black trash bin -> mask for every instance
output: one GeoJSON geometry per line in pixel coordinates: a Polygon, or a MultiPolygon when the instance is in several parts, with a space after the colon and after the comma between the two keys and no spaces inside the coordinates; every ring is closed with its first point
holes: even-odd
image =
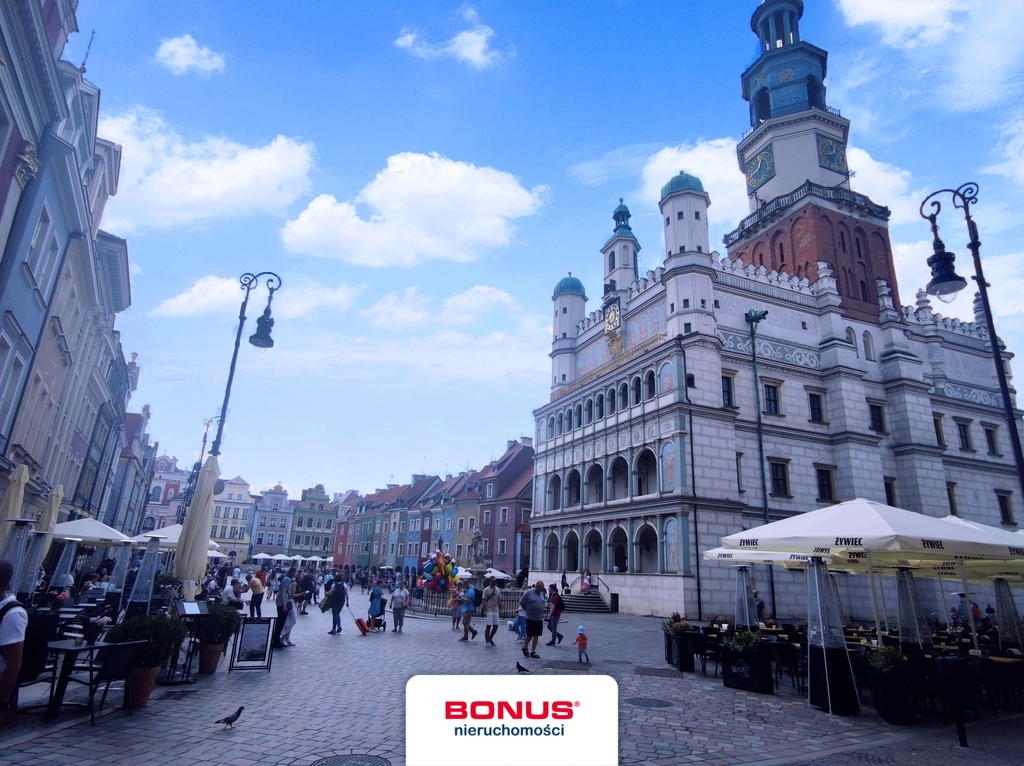
{"type": "Polygon", "coordinates": [[[618,613],[619,609],[619,594],[615,593],[609,593],[609,599],[610,609],[612,613],[618,613]]]}

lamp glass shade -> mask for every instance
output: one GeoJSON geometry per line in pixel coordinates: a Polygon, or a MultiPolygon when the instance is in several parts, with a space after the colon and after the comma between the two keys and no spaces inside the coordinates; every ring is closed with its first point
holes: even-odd
{"type": "Polygon", "coordinates": [[[932,273],[932,278],[926,288],[927,293],[942,299],[948,299],[966,287],[967,281],[956,273],[954,265],[955,257],[952,253],[942,250],[937,250],[927,261],[932,273]]]}
{"type": "Polygon", "coordinates": [[[250,344],[259,348],[271,348],[275,345],[271,335],[271,331],[274,324],[274,321],[269,314],[269,308],[264,313],[264,314],[257,318],[257,330],[249,339],[250,344]]]}

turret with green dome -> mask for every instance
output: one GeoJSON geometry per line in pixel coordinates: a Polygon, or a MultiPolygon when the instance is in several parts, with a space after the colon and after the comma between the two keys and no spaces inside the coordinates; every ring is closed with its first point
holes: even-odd
{"type": "Polygon", "coordinates": [[[680,171],[677,175],[672,177],[662,188],[660,198],[662,200],[672,194],[685,191],[691,191],[706,192],[699,178],[684,171],[680,171]]]}
{"type": "Polygon", "coordinates": [[[553,298],[558,295],[564,293],[576,293],[581,295],[586,299],[585,289],[581,281],[577,278],[572,276],[570,271],[568,276],[561,279],[555,287],[553,294],[553,298]]]}

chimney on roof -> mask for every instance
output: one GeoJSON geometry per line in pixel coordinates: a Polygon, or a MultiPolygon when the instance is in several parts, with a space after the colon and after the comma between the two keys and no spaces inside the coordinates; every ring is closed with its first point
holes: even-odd
{"type": "Polygon", "coordinates": [[[506,447],[506,451],[510,451],[515,446],[517,442],[513,439],[514,440],[508,440],[507,443],[506,447]]]}
{"type": "Polygon", "coordinates": [[[400,485],[394,484],[390,484],[390,483],[386,485],[386,487],[388,490],[393,489],[398,487],[400,485]]]}
{"type": "Polygon", "coordinates": [[[411,483],[414,484],[418,483],[427,479],[429,477],[423,473],[423,475],[416,474],[412,475],[411,483]]]}
{"type": "Polygon", "coordinates": [[[520,437],[519,441],[522,446],[527,447],[532,447],[533,443],[532,437],[527,437],[523,436],[525,437],[520,437]]]}

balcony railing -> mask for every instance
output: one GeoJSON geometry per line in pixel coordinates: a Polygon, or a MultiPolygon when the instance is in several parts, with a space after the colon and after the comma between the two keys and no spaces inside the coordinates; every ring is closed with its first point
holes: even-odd
{"type": "Polygon", "coordinates": [[[834,116],[841,117],[841,113],[838,109],[826,105],[822,106],[812,105],[806,101],[772,109],[770,113],[770,117],[759,121],[758,124],[751,127],[744,133],[742,138],[744,139],[752,133],[769,119],[780,117],[799,112],[808,110],[817,109],[824,111],[834,116]]]}

